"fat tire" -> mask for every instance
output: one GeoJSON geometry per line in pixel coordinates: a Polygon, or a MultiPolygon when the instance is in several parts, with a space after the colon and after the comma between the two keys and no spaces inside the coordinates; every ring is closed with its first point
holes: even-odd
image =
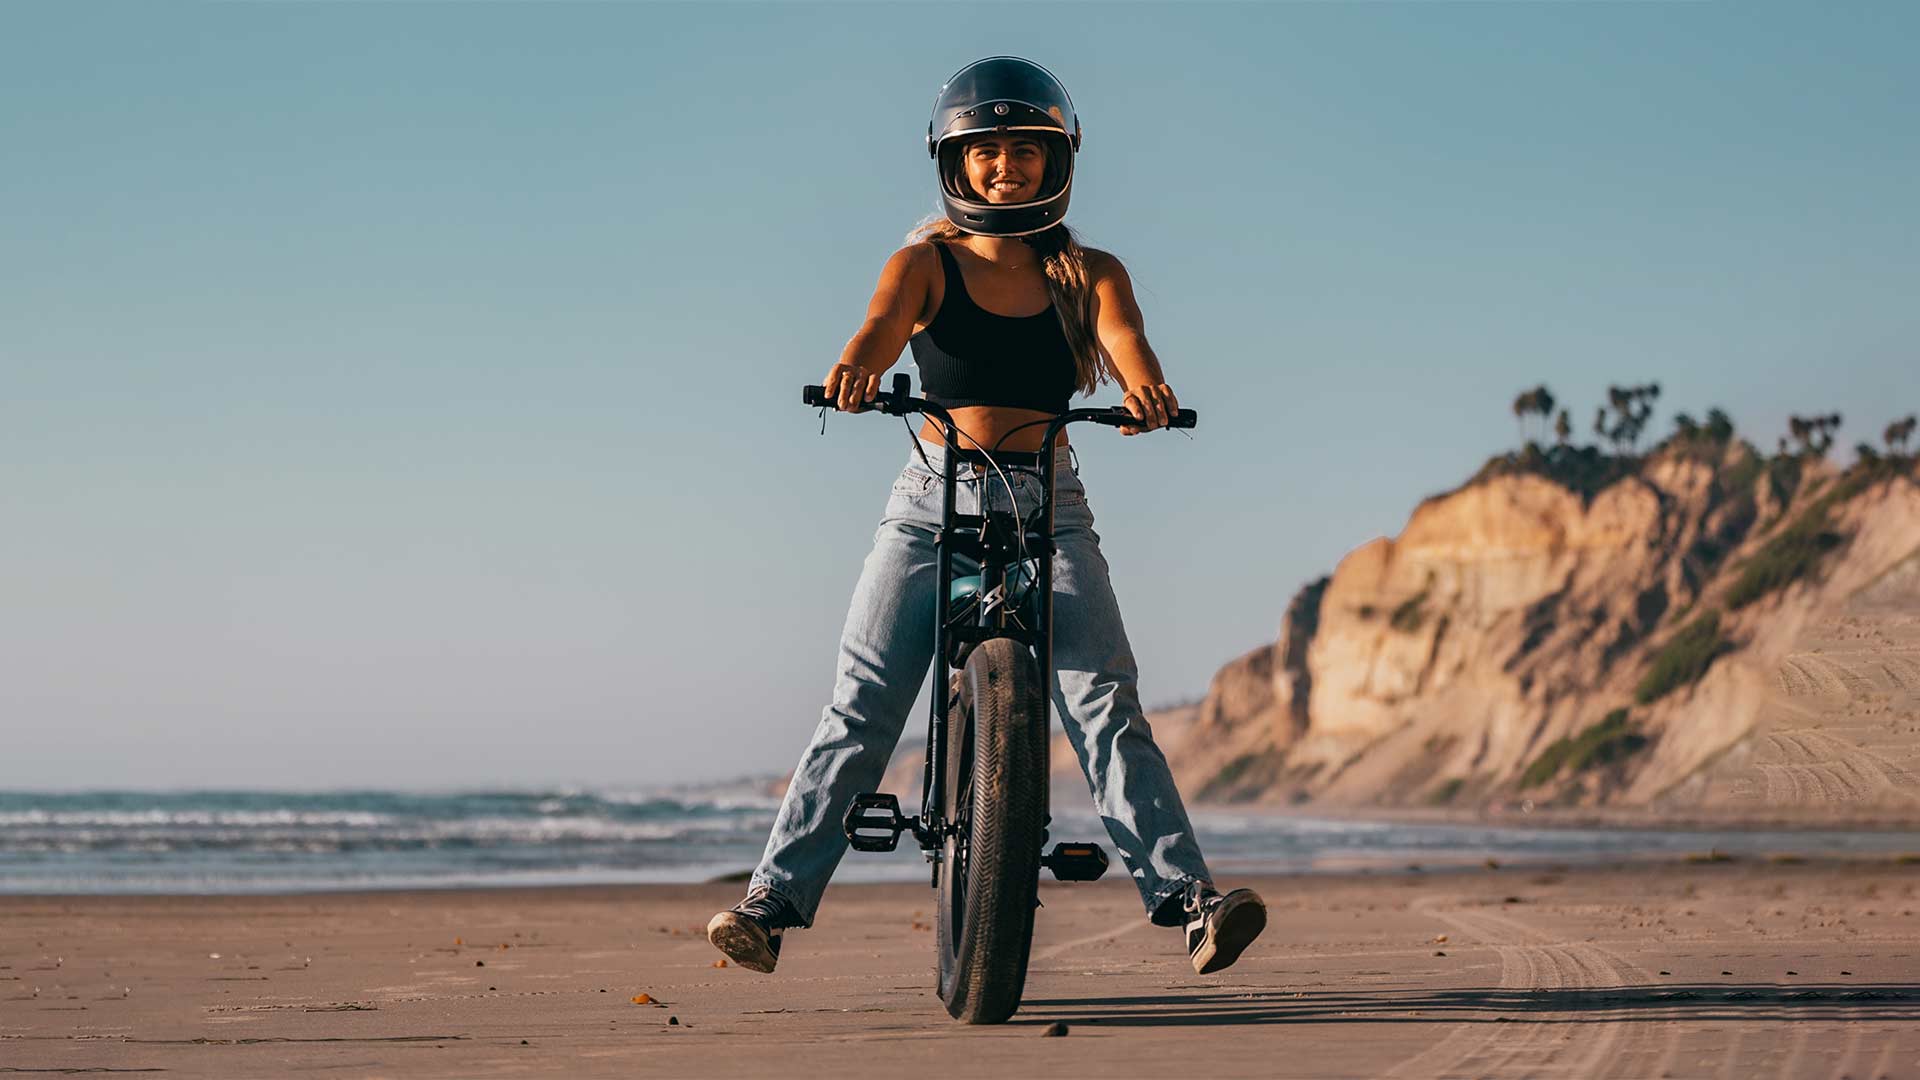
{"type": "Polygon", "coordinates": [[[1047,811],[1048,739],[1041,722],[1044,700],[1036,661],[1028,647],[1007,637],[981,642],[954,678],[949,699],[948,766],[943,810],[948,820],[966,822],[965,837],[949,837],[944,846],[940,879],[938,931],[939,993],[951,1016],[969,1024],[991,1024],[1006,1021],[1020,1006],[1029,956],[1047,811]]]}

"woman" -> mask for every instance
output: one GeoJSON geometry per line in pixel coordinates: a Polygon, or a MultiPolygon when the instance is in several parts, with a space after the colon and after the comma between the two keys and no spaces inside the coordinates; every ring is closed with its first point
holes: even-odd
{"type": "MultiPolygon", "coordinates": [[[[927,398],[948,408],[971,458],[957,466],[961,512],[1038,505],[1041,489],[1037,458],[1045,421],[1067,410],[1072,395],[1117,379],[1137,424],[1120,430],[1128,436],[1163,427],[1180,406],[1145,338],[1127,274],[1115,257],[1080,245],[1063,224],[1080,134],[1069,97],[1052,74],[1024,59],[996,56],[965,67],[942,87],[927,142],[937,167],[946,218],[928,222],[886,264],[864,322],[822,382],[841,410],[856,412],[875,397],[883,374],[910,342],[927,398]],[[999,470],[982,468],[981,451],[991,451],[999,470]]],[[[941,429],[930,419],[898,480],[856,589],[843,635],[833,699],[798,765],[745,900],[709,923],[709,940],[741,967],[773,971],[784,929],[809,926],[828,880],[847,846],[840,823],[854,795],[876,788],[932,660],[936,567],[933,533],[940,525],[945,447],[941,429]]],[[[1204,974],[1230,965],[1265,926],[1265,905],[1252,891],[1215,892],[1165,759],[1153,741],[1138,701],[1136,673],[1086,500],[1063,435],[1055,460],[1054,705],[1089,781],[1094,800],[1155,924],[1185,927],[1193,968],[1204,974]]]]}

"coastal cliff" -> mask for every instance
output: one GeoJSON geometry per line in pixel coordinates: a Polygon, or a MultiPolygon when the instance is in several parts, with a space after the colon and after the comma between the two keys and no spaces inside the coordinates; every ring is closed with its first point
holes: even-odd
{"type": "Polygon", "coordinates": [[[1183,790],[1197,801],[1501,810],[1519,807],[1633,807],[1698,816],[1791,820],[1813,817],[1920,819],[1920,474],[1912,455],[1869,455],[1842,471],[1815,453],[1763,455],[1730,433],[1683,432],[1644,457],[1536,445],[1493,461],[1464,486],[1421,503],[1398,537],[1376,539],[1350,552],[1329,576],[1303,586],[1282,618],[1278,638],[1225,664],[1192,715],[1157,717],[1183,790]]]}

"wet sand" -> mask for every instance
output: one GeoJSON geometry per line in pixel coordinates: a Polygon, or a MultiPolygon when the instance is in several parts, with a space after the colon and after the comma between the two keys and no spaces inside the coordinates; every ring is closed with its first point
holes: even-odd
{"type": "Polygon", "coordinates": [[[202,898],[0,898],[0,1073],[146,1072],[205,1077],[364,1076],[936,1076],[1659,1077],[1914,1077],[1920,1064],[1920,866],[1892,861],[1836,864],[1684,863],[1572,870],[1530,868],[1258,879],[1274,916],[1266,936],[1229,972],[1202,978],[1190,972],[1174,932],[1146,925],[1126,883],[1045,887],[1025,1007],[1005,1026],[971,1029],[949,1021],[932,989],[929,890],[917,885],[849,885],[832,890],[817,928],[791,937],[777,975],[719,968],[700,931],[710,912],[736,898],[738,886],[537,889],[202,898]],[[1068,1025],[1067,1038],[1041,1037],[1055,1021],[1068,1025]]]}

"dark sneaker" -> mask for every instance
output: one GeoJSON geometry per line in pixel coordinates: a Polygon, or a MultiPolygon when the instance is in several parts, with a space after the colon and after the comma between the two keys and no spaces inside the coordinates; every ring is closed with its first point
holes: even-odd
{"type": "Polygon", "coordinates": [[[1264,929],[1266,922],[1265,902],[1250,889],[1236,889],[1223,896],[1204,882],[1196,882],[1188,888],[1185,904],[1187,944],[1194,970],[1200,974],[1209,974],[1231,966],[1264,929]]]}
{"type": "Polygon", "coordinates": [[[771,973],[777,964],[783,930],[804,925],[789,903],[767,888],[761,887],[751,891],[745,899],[731,909],[715,915],[708,924],[707,933],[710,942],[733,962],[746,969],[764,973],[771,973]]]}

